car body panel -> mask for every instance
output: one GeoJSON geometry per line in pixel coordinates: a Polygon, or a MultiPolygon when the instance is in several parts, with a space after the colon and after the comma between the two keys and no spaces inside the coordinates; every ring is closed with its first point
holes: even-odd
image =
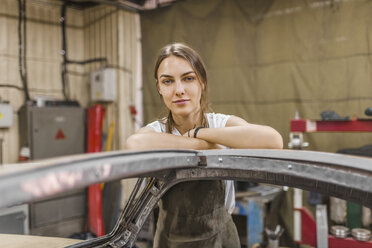
{"type": "Polygon", "coordinates": [[[29,164],[16,165],[7,165],[0,169],[0,192],[2,196],[0,207],[4,207],[42,199],[66,191],[85,187],[92,184],[126,178],[138,177],[140,178],[124,210],[112,232],[102,237],[75,244],[70,245],[71,248],[87,247],[132,247],[141,228],[151,211],[165,192],[178,183],[193,180],[209,180],[228,179],[266,183],[294,187],[338,197],[372,207],[372,159],[347,155],[317,152],[286,150],[263,150],[227,149],[225,150],[208,150],[204,151],[186,150],[157,150],[137,152],[110,152],[94,154],[86,154],[33,162],[29,164]],[[146,187],[142,188],[143,182],[147,182],[146,187]]]}

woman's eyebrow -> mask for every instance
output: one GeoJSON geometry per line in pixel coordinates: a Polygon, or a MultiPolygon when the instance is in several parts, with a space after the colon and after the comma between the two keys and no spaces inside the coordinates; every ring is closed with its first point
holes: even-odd
{"type": "Polygon", "coordinates": [[[166,74],[162,74],[162,76],[161,74],[159,78],[164,77],[173,77],[171,76],[166,74]]]}
{"type": "Polygon", "coordinates": [[[184,76],[187,75],[191,73],[196,73],[194,71],[191,71],[184,73],[180,76],[184,76]]]}
{"type": "MultiPolygon", "coordinates": [[[[191,71],[184,73],[181,75],[182,77],[189,74],[194,73],[196,73],[194,71],[191,71]]],[[[161,74],[159,77],[159,78],[164,77],[171,77],[169,78],[173,77],[173,76],[165,74],[161,74]]]]}

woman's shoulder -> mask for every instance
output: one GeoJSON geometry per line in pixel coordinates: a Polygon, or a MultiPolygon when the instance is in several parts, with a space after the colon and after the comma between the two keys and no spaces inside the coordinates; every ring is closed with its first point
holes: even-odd
{"type": "Polygon", "coordinates": [[[156,132],[165,132],[165,124],[166,120],[164,119],[159,119],[161,120],[157,120],[150,123],[145,126],[152,129],[156,132]]]}
{"type": "Polygon", "coordinates": [[[209,112],[210,113],[206,113],[207,117],[212,118],[226,118],[226,117],[228,118],[232,116],[233,115],[229,115],[221,113],[209,112]]]}
{"type": "Polygon", "coordinates": [[[227,121],[231,116],[232,115],[228,115],[220,113],[216,113],[212,112],[213,113],[206,113],[206,118],[207,116],[209,126],[210,128],[214,128],[225,127],[227,121]]]}

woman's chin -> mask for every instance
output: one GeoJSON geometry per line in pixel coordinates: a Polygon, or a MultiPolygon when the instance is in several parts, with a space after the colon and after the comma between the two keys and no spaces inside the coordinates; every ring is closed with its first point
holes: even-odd
{"type": "Polygon", "coordinates": [[[190,111],[190,109],[186,108],[182,109],[173,109],[172,112],[174,115],[185,117],[190,115],[193,111],[190,111]]]}

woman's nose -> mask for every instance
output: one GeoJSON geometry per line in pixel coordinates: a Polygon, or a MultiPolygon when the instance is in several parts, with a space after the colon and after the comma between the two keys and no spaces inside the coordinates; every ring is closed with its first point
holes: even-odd
{"type": "Polygon", "coordinates": [[[185,93],[185,91],[184,86],[180,80],[177,80],[176,83],[176,93],[177,95],[181,95],[185,93]]]}

